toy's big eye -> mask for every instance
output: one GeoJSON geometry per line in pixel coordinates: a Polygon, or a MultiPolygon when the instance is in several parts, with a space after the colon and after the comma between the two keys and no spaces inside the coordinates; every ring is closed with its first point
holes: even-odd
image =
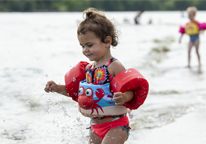
{"type": "Polygon", "coordinates": [[[85,93],[87,97],[88,96],[92,96],[92,90],[91,89],[87,89],[85,93]]]}
{"type": "Polygon", "coordinates": [[[82,95],[83,93],[83,88],[81,86],[79,89],[79,95],[82,95]]]}

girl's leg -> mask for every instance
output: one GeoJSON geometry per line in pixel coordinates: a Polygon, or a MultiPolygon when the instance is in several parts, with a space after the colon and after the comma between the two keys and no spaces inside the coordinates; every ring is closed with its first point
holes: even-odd
{"type": "Polygon", "coordinates": [[[190,67],[191,54],[191,51],[193,44],[192,42],[189,42],[188,49],[188,67],[190,67]]]}
{"type": "Polygon", "coordinates": [[[198,38],[195,42],[196,53],[198,58],[199,65],[199,69],[201,66],[200,58],[199,49],[199,44],[200,42],[198,38]]]}
{"type": "Polygon", "coordinates": [[[122,128],[112,128],[114,129],[110,129],[107,133],[102,141],[102,144],[125,144],[123,143],[127,140],[128,136],[127,132],[126,131],[121,129],[122,128]]]}
{"type": "Polygon", "coordinates": [[[101,144],[102,140],[93,132],[90,132],[89,137],[89,144],[101,144]]]}

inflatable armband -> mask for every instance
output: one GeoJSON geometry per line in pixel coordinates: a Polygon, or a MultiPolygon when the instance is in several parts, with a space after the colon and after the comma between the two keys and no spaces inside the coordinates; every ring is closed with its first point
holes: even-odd
{"type": "Polygon", "coordinates": [[[85,68],[89,63],[82,61],[80,62],[69,71],[65,74],[65,81],[66,89],[68,94],[74,101],[78,101],[79,85],[80,81],[84,80],[86,75],[85,68]]]}
{"type": "Polygon", "coordinates": [[[198,25],[200,30],[205,30],[206,28],[206,23],[199,23],[198,25]]]}
{"type": "Polygon", "coordinates": [[[114,77],[110,84],[110,88],[111,92],[115,93],[116,92],[122,92],[122,93],[126,91],[134,91],[134,95],[132,99],[128,102],[124,103],[124,106],[132,110],[132,109],[136,109],[141,105],[143,104],[147,96],[149,88],[149,85],[147,81],[136,69],[130,68],[120,73],[114,77]]]}
{"type": "Polygon", "coordinates": [[[206,28],[206,23],[199,23],[189,22],[191,23],[187,23],[185,27],[180,26],[179,32],[182,34],[186,33],[186,34],[190,35],[194,35],[199,34],[199,30],[205,30],[206,28]]]}
{"type": "Polygon", "coordinates": [[[185,33],[185,28],[181,26],[179,30],[180,33],[183,34],[185,33]]]}

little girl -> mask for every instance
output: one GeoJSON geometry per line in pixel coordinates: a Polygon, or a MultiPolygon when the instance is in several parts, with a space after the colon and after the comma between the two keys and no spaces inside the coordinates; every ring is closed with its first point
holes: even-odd
{"type": "MultiPolygon", "coordinates": [[[[201,66],[199,50],[199,42],[200,44],[199,36],[199,32],[200,32],[198,24],[200,23],[196,21],[195,18],[197,10],[197,8],[195,7],[188,7],[187,10],[188,16],[190,20],[189,24],[188,22],[184,29],[184,32],[190,36],[190,40],[188,46],[188,67],[190,67],[191,51],[191,50],[194,45],[196,49],[196,53],[198,58],[199,68],[199,72],[201,72],[201,66]]],[[[182,39],[184,33],[182,33],[179,40],[179,43],[181,43],[181,39],[182,39]]]]}
{"type": "MultiPolygon", "coordinates": [[[[114,26],[110,20],[105,17],[103,13],[91,8],[84,11],[83,16],[86,16],[84,20],[80,24],[77,31],[78,37],[79,42],[82,48],[82,53],[91,61],[93,61],[93,63],[86,65],[85,69],[86,73],[86,78],[85,83],[99,85],[103,86],[109,84],[112,80],[114,76],[125,70],[125,68],[118,59],[113,57],[110,50],[110,46],[117,46],[117,34],[114,26]]],[[[119,109],[118,115],[99,116],[99,117],[90,116],[83,110],[79,110],[84,116],[91,117],[91,124],[89,136],[89,143],[96,144],[123,144],[127,140],[129,133],[129,121],[127,115],[126,116],[127,110],[122,105],[132,99],[134,94],[133,91],[127,91],[123,93],[121,92],[114,93],[113,97],[116,107],[114,108],[119,109]]],[[[66,89],[65,85],[60,85],[50,80],[46,85],[45,90],[47,92],[56,92],[63,95],[69,96],[66,89]]]]}

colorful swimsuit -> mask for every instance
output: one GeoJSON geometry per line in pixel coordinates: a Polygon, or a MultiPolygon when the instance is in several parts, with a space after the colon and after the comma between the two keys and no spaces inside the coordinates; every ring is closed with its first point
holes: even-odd
{"type": "MultiPolygon", "coordinates": [[[[121,128],[127,132],[129,136],[129,131],[130,127],[129,126],[129,122],[128,118],[125,114],[121,115],[123,114],[119,115],[98,117],[93,117],[91,120],[91,124],[90,131],[92,131],[102,139],[103,139],[106,134],[110,129],[117,128],[121,128]],[[112,117],[117,118],[113,120],[113,121],[105,123],[98,124],[94,124],[92,121],[92,119],[99,119],[110,118],[114,118],[112,117]]],[[[94,66],[92,65],[87,69],[86,74],[86,81],[88,84],[101,85],[106,85],[110,83],[113,78],[113,76],[109,73],[108,68],[108,67],[112,62],[116,60],[116,58],[111,58],[106,64],[100,67],[94,68],[93,68],[94,66]]]]}
{"type": "Polygon", "coordinates": [[[195,34],[197,35],[190,35],[190,42],[194,44],[195,43],[198,38],[199,40],[199,34],[195,34]]]}
{"type": "Polygon", "coordinates": [[[113,76],[109,73],[107,68],[112,62],[116,60],[116,58],[111,58],[106,64],[100,67],[94,68],[91,67],[94,65],[92,65],[87,69],[86,74],[86,82],[88,83],[99,84],[103,84],[110,83],[113,78],[113,76]]]}
{"type": "Polygon", "coordinates": [[[185,33],[189,35],[190,37],[190,41],[191,43],[195,43],[196,41],[199,37],[199,27],[198,26],[199,22],[195,21],[194,22],[190,22],[186,24],[185,29],[185,33]]]}

